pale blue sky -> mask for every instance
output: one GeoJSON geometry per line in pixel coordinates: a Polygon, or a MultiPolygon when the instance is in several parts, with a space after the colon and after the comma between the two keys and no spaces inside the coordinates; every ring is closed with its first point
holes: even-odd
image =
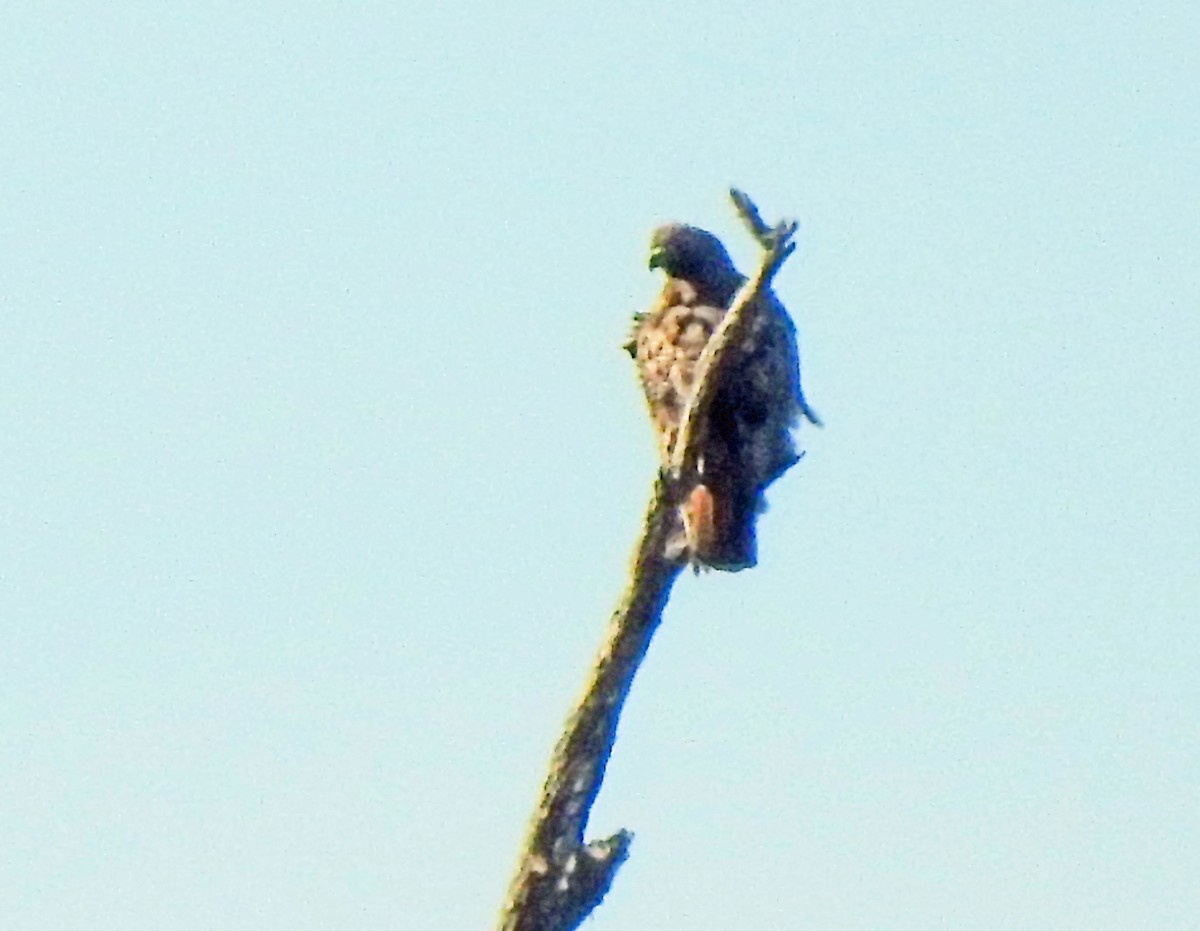
{"type": "Polygon", "coordinates": [[[800,249],[777,283],[802,332],[806,390],[829,427],[802,435],[809,456],[771,491],[756,572],[683,579],[631,700],[591,834],[633,829],[633,854],[591,927],[602,929],[1194,929],[1200,919],[1200,498],[1195,406],[1200,392],[1200,117],[1195,4],[1076,3],[694,4],[524,5],[14,3],[0,21],[0,926],[9,930],[489,928],[552,745],[614,603],[654,466],[653,445],[621,337],[658,285],[644,265],[648,230],[663,219],[689,220],[723,235],[744,266],[754,257],[723,196],[730,182],[803,224],[800,249]]]}

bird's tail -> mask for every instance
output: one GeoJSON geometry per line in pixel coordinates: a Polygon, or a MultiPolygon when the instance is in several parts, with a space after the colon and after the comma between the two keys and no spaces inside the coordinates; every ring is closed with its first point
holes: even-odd
{"type": "Polygon", "coordinates": [[[695,569],[716,569],[731,572],[753,567],[756,563],[755,521],[757,510],[757,496],[738,489],[717,489],[702,483],[694,487],[679,508],[682,527],[682,548],[695,569]]]}

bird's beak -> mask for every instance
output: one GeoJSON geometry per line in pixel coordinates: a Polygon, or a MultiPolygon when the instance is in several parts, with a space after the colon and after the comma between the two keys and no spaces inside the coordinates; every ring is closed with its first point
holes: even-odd
{"type": "Polygon", "coordinates": [[[660,247],[655,247],[650,254],[648,264],[648,269],[653,270],[662,267],[664,260],[664,250],[660,247]]]}

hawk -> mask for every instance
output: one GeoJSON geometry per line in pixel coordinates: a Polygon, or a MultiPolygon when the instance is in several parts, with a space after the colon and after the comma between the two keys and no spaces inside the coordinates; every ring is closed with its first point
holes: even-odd
{"type": "MultiPolygon", "coordinates": [[[[748,307],[744,338],[734,347],[702,429],[697,481],[684,497],[667,556],[688,559],[694,566],[736,571],[756,565],[755,518],[765,507],[764,490],[800,459],[790,433],[802,417],[818,426],[820,422],[801,392],[796,330],[785,309],[768,289],[748,307]]],[[[745,280],[737,270],[720,240],[709,232],[684,224],[667,224],[652,233],[649,267],[666,273],[664,289],[648,310],[635,315],[631,337],[624,347],[635,360],[658,440],[661,463],[668,466],[686,406],[692,395],[695,367],[703,350],[745,280]]]]}

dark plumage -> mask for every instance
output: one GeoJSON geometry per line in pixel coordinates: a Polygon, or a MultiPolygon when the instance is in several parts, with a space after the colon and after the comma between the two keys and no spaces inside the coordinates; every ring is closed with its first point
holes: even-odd
{"type": "MultiPolygon", "coordinates": [[[[784,308],[769,290],[747,308],[745,339],[736,347],[703,427],[699,479],[681,504],[679,528],[669,547],[671,554],[690,559],[694,565],[734,571],[756,565],[755,517],[765,506],[763,492],[799,459],[790,433],[801,417],[819,423],[801,393],[795,327],[784,308]]],[[[637,315],[627,349],[635,359],[658,439],[662,464],[669,463],[682,415],[691,396],[695,366],[704,348],[744,280],[718,238],[702,229],[671,223],[653,231],[649,267],[662,269],[667,276],[663,291],[649,309],[637,315]]]]}

